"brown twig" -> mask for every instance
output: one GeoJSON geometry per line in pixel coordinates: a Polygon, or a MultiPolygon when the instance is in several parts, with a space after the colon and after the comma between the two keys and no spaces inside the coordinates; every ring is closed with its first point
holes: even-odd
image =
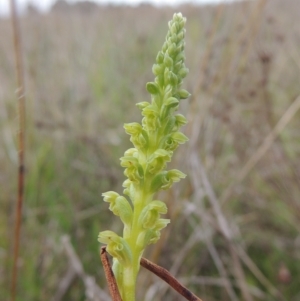
{"type": "Polygon", "coordinates": [[[15,0],[10,0],[11,12],[11,17],[13,30],[13,34],[16,66],[17,86],[18,107],[19,123],[18,146],[19,155],[18,156],[19,160],[18,181],[18,192],[16,214],[15,226],[14,243],[13,266],[11,288],[11,301],[15,301],[18,270],[19,243],[20,239],[21,220],[22,210],[22,206],[24,195],[24,176],[25,168],[24,163],[25,135],[24,131],[25,125],[25,97],[23,65],[22,57],[21,44],[21,36],[19,22],[17,13],[15,0]]]}
{"type": "Polygon", "coordinates": [[[142,266],[150,271],[159,277],[167,283],[175,290],[189,301],[202,301],[200,298],[195,295],[185,287],[165,269],[160,266],[159,266],[144,258],[141,258],[140,264],[142,266]]]}
{"type": "Polygon", "coordinates": [[[116,280],[112,271],[110,263],[108,259],[105,246],[101,247],[100,255],[101,259],[103,265],[106,278],[108,285],[109,290],[113,301],[122,301],[117,285],[116,280]]]}
{"type": "MultiPolygon", "coordinates": [[[[144,258],[141,258],[140,265],[147,269],[159,277],[171,286],[175,290],[189,301],[203,301],[195,295],[185,287],[165,269],[163,267],[159,266],[144,258]]],[[[105,274],[109,288],[110,293],[112,297],[113,301],[122,301],[119,293],[114,275],[109,261],[107,255],[105,246],[102,246],[100,254],[102,263],[104,267],[105,274]]]]}

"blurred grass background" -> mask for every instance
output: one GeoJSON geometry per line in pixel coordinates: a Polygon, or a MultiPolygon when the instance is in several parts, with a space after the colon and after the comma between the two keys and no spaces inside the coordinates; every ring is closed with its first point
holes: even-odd
{"type": "MultiPolygon", "coordinates": [[[[183,86],[193,94],[190,99],[182,103],[181,112],[188,116],[189,124],[184,128],[191,141],[179,149],[172,165],[186,173],[188,177],[170,191],[158,197],[167,203],[172,222],[164,232],[159,243],[149,248],[145,256],[168,269],[185,284],[205,301],[230,300],[300,300],[300,115],[298,111],[300,90],[300,29],[298,25],[300,6],[299,0],[258,0],[211,6],[198,6],[187,5],[176,8],[165,7],[158,9],[146,4],[135,7],[95,6],[89,3],[66,6],[63,1],[58,2],[48,14],[40,14],[31,7],[21,19],[27,90],[26,188],[23,214],[19,271],[18,300],[105,300],[88,293],[87,283],[79,276],[69,277],[71,263],[61,238],[67,234],[86,274],[92,276],[100,288],[107,290],[99,254],[98,232],[107,229],[121,230],[121,225],[102,200],[101,193],[110,190],[122,191],[123,171],[119,164],[119,159],[131,144],[122,127],[125,122],[140,121],[141,115],[134,103],[149,100],[144,84],[152,79],[151,67],[167,33],[167,22],[175,11],[180,11],[187,17],[186,54],[190,72],[183,86]],[[287,122],[277,131],[276,126],[283,115],[287,122]],[[60,284],[69,279],[65,288],[60,284]]],[[[17,131],[14,60],[10,19],[2,18],[0,22],[0,188],[0,295],[2,300],[8,299],[9,293],[17,177],[17,156],[16,135],[17,131]]],[[[183,299],[142,268],[138,286],[138,300],[181,300],[183,299]]]]}

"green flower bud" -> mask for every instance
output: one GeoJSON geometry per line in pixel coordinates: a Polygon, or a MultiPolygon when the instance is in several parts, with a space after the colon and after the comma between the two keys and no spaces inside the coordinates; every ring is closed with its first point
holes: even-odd
{"type": "Polygon", "coordinates": [[[166,54],[170,55],[169,52],[170,49],[174,43],[172,43],[171,39],[168,38],[167,42],[168,46],[168,48],[166,52],[166,54]]]}
{"type": "Polygon", "coordinates": [[[164,85],[164,74],[162,74],[164,73],[160,74],[156,77],[155,81],[159,86],[163,87],[164,85]]]}
{"type": "MultiPolygon", "coordinates": [[[[164,141],[163,146],[163,148],[169,151],[174,151],[178,146],[178,144],[174,139],[173,140],[171,135],[169,135],[166,139],[162,140],[164,141]]],[[[172,123],[172,129],[175,123],[173,118],[172,123]]]]}
{"type": "Polygon", "coordinates": [[[179,132],[175,132],[171,134],[172,139],[179,144],[183,144],[189,140],[188,137],[186,137],[183,133],[179,132]]]}
{"type": "Polygon", "coordinates": [[[147,241],[149,243],[147,243],[148,245],[153,244],[154,244],[159,240],[161,235],[160,231],[156,231],[151,229],[152,230],[148,230],[149,236],[147,237],[149,237],[147,241]]]}
{"type": "Polygon", "coordinates": [[[164,102],[171,97],[173,97],[173,87],[170,85],[166,85],[164,93],[164,102]]]}
{"type": "Polygon", "coordinates": [[[167,162],[170,162],[172,154],[172,152],[167,151],[163,149],[159,149],[149,158],[147,170],[150,174],[155,174],[159,172],[165,167],[167,162]]]}
{"type": "Polygon", "coordinates": [[[169,69],[172,68],[173,64],[173,60],[172,59],[168,54],[167,52],[165,55],[164,62],[165,66],[169,68],[169,69]]]}
{"type": "Polygon", "coordinates": [[[178,91],[178,92],[180,99],[184,99],[188,98],[191,94],[187,91],[183,89],[181,90],[178,91]]]}
{"type": "Polygon", "coordinates": [[[156,224],[154,229],[157,231],[159,231],[166,227],[170,222],[170,219],[159,219],[156,224]]]}
{"type": "Polygon", "coordinates": [[[167,177],[169,181],[173,183],[175,182],[179,182],[180,180],[181,179],[186,177],[186,175],[180,171],[176,169],[174,169],[167,172],[167,177]]]}
{"type": "Polygon", "coordinates": [[[177,131],[178,131],[179,128],[184,125],[188,123],[187,122],[186,118],[182,115],[181,114],[177,114],[176,116],[175,114],[175,125],[174,130],[177,131]]]}
{"type": "Polygon", "coordinates": [[[159,217],[159,212],[157,210],[153,209],[152,210],[148,210],[146,214],[147,214],[144,220],[143,221],[143,227],[146,229],[152,229],[154,226],[159,217]]]}
{"type": "Polygon", "coordinates": [[[124,156],[126,157],[122,157],[120,158],[121,164],[119,164],[123,167],[133,167],[131,166],[137,167],[139,163],[138,164],[138,159],[134,157],[130,156],[124,156]]]}
{"type": "Polygon", "coordinates": [[[172,152],[164,150],[165,149],[158,149],[158,151],[157,149],[151,157],[150,157],[149,161],[152,161],[150,160],[160,158],[162,159],[166,162],[170,162],[172,154],[173,154],[172,152]]]}
{"type": "Polygon", "coordinates": [[[111,203],[115,201],[116,198],[120,196],[119,194],[113,191],[107,191],[109,192],[102,193],[103,198],[104,196],[104,201],[107,202],[111,203]]]}
{"type": "MultiPolygon", "coordinates": [[[[179,132],[174,132],[168,136],[163,140],[162,141],[162,145],[164,149],[169,151],[173,151],[177,148],[179,144],[184,144],[188,139],[183,133],[179,132]]],[[[175,119],[173,124],[174,125],[175,123],[175,119]]]]}
{"type": "Polygon", "coordinates": [[[115,232],[107,230],[108,231],[103,231],[99,233],[98,240],[100,242],[105,244],[109,244],[110,242],[115,240],[116,238],[120,239],[120,238],[115,232]]]}
{"type": "Polygon", "coordinates": [[[123,190],[123,194],[124,194],[130,197],[131,200],[134,201],[134,186],[132,181],[128,179],[127,179],[123,182],[122,187],[126,188],[123,190]]]}
{"type": "MultiPolygon", "coordinates": [[[[174,118],[176,117],[172,116],[168,118],[168,122],[166,124],[164,131],[165,134],[168,135],[168,133],[172,132],[174,128],[176,119],[174,118]]],[[[170,138],[171,142],[171,144],[175,142],[170,138]]],[[[175,149],[178,145],[176,142],[176,146],[175,149]]],[[[168,149],[168,151],[171,151],[171,149],[168,149]]]]}
{"type": "Polygon", "coordinates": [[[138,123],[136,122],[132,122],[134,123],[128,123],[124,124],[124,128],[127,134],[132,135],[137,135],[141,133],[142,131],[142,126],[138,123]]]}
{"type": "Polygon", "coordinates": [[[143,168],[142,167],[139,163],[138,159],[134,157],[130,157],[125,156],[127,157],[122,157],[120,158],[122,167],[127,167],[124,172],[124,173],[132,182],[139,183],[142,178],[143,178],[144,174],[143,168]]]}
{"type": "Polygon", "coordinates": [[[181,50],[179,51],[183,53],[185,48],[185,43],[183,39],[182,42],[181,40],[177,47],[181,50]]]}
{"type": "Polygon", "coordinates": [[[146,84],[146,88],[149,93],[154,95],[159,93],[159,89],[158,85],[154,82],[149,82],[146,84]]]}
{"type": "Polygon", "coordinates": [[[183,21],[185,23],[186,18],[183,18],[182,13],[178,12],[180,13],[174,13],[173,18],[174,22],[179,23],[177,22],[181,22],[183,21]]]}
{"type": "Polygon", "coordinates": [[[122,238],[112,231],[102,231],[104,232],[100,232],[98,237],[98,241],[102,243],[107,244],[107,250],[109,254],[117,259],[122,265],[126,266],[130,266],[132,260],[132,256],[130,248],[127,242],[122,238]]]}
{"type": "Polygon", "coordinates": [[[147,106],[142,112],[142,115],[145,116],[142,123],[145,128],[150,131],[155,131],[159,126],[160,128],[160,122],[158,116],[159,118],[159,113],[156,106],[152,105],[149,105],[151,106],[147,106]]]}
{"type": "Polygon", "coordinates": [[[123,223],[129,226],[131,225],[132,219],[132,213],[133,215],[132,209],[129,203],[125,197],[121,196],[119,196],[115,201],[113,205],[112,202],[109,209],[116,215],[120,217],[123,223]]]}
{"type": "Polygon", "coordinates": [[[177,98],[173,97],[171,97],[167,99],[164,103],[165,106],[169,108],[173,108],[178,106],[179,102],[177,98]]]}
{"type": "Polygon", "coordinates": [[[155,177],[152,182],[151,186],[151,190],[153,191],[157,191],[161,189],[165,190],[171,187],[174,182],[179,182],[181,178],[185,178],[186,176],[185,174],[178,170],[174,169],[175,170],[166,171],[162,172],[156,176],[155,177]]]}
{"type": "Polygon", "coordinates": [[[184,65],[182,61],[181,60],[177,62],[174,66],[173,70],[177,75],[180,69],[181,70],[184,65]]]}
{"type": "Polygon", "coordinates": [[[128,149],[126,152],[125,150],[124,157],[132,157],[137,158],[138,156],[138,150],[135,148],[132,148],[128,149]]]}
{"type": "Polygon", "coordinates": [[[177,28],[176,23],[173,23],[172,25],[172,23],[169,25],[170,31],[172,34],[176,34],[177,32],[177,28]]]}
{"type": "Polygon", "coordinates": [[[173,87],[177,86],[178,82],[178,77],[172,72],[170,72],[170,83],[173,87]]]}
{"type": "Polygon", "coordinates": [[[160,235],[160,230],[166,227],[170,222],[170,220],[168,219],[159,219],[156,223],[156,227],[153,229],[149,229],[141,233],[142,234],[141,237],[139,235],[139,241],[145,246],[147,245],[156,243],[159,239],[161,234],[160,235]]]}
{"type": "Polygon", "coordinates": [[[167,85],[170,83],[171,74],[168,67],[166,69],[165,67],[164,76],[164,84],[167,85]]]}
{"type": "MultiPolygon", "coordinates": [[[[163,71],[163,66],[158,64],[154,64],[152,68],[152,71],[155,76],[156,76],[160,75],[163,71]]],[[[147,87],[146,85],[147,90],[149,91],[147,87]]]]}
{"type": "Polygon", "coordinates": [[[182,48],[180,45],[178,48],[177,46],[177,50],[179,54],[176,56],[175,61],[176,63],[180,61],[185,61],[185,57],[184,53],[183,53],[181,48],[182,48]]]}
{"type": "Polygon", "coordinates": [[[146,107],[145,107],[142,112],[142,115],[146,117],[152,114],[156,115],[157,117],[159,114],[158,108],[154,105],[150,105],[146,107]]]}
{"type": "Polygon", "coordinates": [[[162,51],[165,53],[168,48],[167,42],[164,42],[163,46],[162,47],[162,51]]]}
{"type": "Polygon", "coordinates": [[[139,102],[141,103],[137,103],[136,106],[141,110],[142,110],[146,107],[150,105],[150,103],[148,102],[139,102]]]}
{"type": "Polygon", "coordinates": [[[184,67],[185,68],[181,68],[178,73],[178,74],[181,78],[185,78],[187,75],[189,71],[189,69],[184,67]]]}
{"type": "Polygon", "coordinates": [[[176,33],[175,33],[171,35],[170,40],[172,43],[177,43],[178,41],[178,39],[176,33]]]}
{"type": "Polygon", "coordinates": [[[185,32],[186,31],[182,30],[177,34],[177,39],[179,40],[183,40],[185,36],[185,32]]]}
{"type": "Polygon", "coordinates": [[[176,50],[176,44],[175,43],[171,43],[171,44],[168,49],[168,53],[171,57],[175,54],[176,50]]]}
{"type": "Polygon", "coordinates": [[[118,193],[111,191],[104,193],[101,195],[104,196],[104,201],[110,203],[109,209],[116,215],[120,217],[123,223],[127,225],[130,225],[132,220],[132,209],[128,201],[124,197],[119,195],[118,193]]]}
{"type": "Polygon", "coordinates": [[[156,227],[156,223],[159,219],[160,218],[160,214],[164,214],[167,213],[167,209],[166,204],[162,202],[157,200],[153,201],[146,206],[142,211],[139,218],[138,222],[139,226],[145,229],[151,229],[156,227]]]}
{"type": "Polygon", "coordinates": [[[157,64],[162,64],[164,60],[164,55],[160,50],[157,55],[156,60],[157,64]]]}
{"type": "Polygon", "coordinates": [[[136,148],[141,149],[145,148],[147,144],[148,138],[147,133],[144,131],[142,131],[142,133],[136,136],[132,136],[130,140],[134,145],[136,148]]]}
{"type": "Polygon", "coordinates": [[[146,131],[144,131],[142,127],[139,123],[133,122],[134,123],[130,123],[124,124],[124,128],[126,132],[126,133],[131,135],[130,141],[133,143],[136,148],[140,149],[144,148],[147,144],[148,140],[148,136],[146,131]]]}
{"type": "Polygon", "coordinates": [[[135,167],[131,167],[126,169],[125,168],[124,175],[128,177],[128,179],[134,183],[140,183],[143,178],[143,170],[141,166],[139,164],[139,168],[137,170],[135,167]]]}

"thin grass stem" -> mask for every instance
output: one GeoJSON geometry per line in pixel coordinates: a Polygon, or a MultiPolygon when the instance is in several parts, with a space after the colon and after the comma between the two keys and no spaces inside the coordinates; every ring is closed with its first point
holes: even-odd
{"type": "Polygon", "coordinates": [[[18,273],[18,262],[20,243],[21,218],[22,214],[22,207],[24,196],[24,192],[25,166],[24,162],[25,156],[25,96],[23,63],[21,45],[21,35],[19,22],[15,0],[10,0],[11,16],[12,25],[13,29],[13,36],[15,57],[16,69],[17,87],[16,94],[17,92],[18,106],[19,127],[18,140],[18,187],[17,204],[15,216],[14,248],[13,257],[13,265],[11,285],[11,301],[15,301],[18,273]]]}

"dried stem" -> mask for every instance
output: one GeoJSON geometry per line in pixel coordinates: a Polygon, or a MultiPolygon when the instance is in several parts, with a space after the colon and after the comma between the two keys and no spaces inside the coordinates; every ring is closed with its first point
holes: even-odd
{"type": "Polygon", "coordinates": [[[159,266],[144,258],[141,258],[140,264],[142,266],[150,271],[159,277],[167,283],[175,290],[181,295],[190,301],[202,301],[200,298],[195,295],[185,287],[181,284],[179,283],[177,279],[172,276],[168,271],[160,266],[159,266]]]}
{"type": "Polygon", "coordinates": [[[21,46],[21,36],[20,29],[15,0],[10,0],[11,12],[11,17],[13,29],[14,46],[16,67],[17,85],[18,111],[19,123],[18,146],[18,192],[16,213],[15,224],[14,245],[13,262],[13,266],[11,288],[11,301],[15,301],[17,283],[18,269],[19,244],[20,240],[21,219],[22,213],[22,206],[24,195],[24,177],[25,167],[24,162],[25,128],[25,101],[24,76],[22,55],[21,46]]]}
{"type": "Polygon", "coordinates": [[[100,255],[101,259],[103,265],[106,278],[108,285],[109,290],[113,301],[122,301],[117,285],[116,280],[112,271],[110,263],[108,259],[106,251],[106,247],[101,247],[100,255]]]}
{"type": "MultiPolygon", "coordinates": [[[[190,301],[203,301],[201,299],[188,290],[188,289],[178,282],[178,280],[171,275],[170,272],[160,266],[159,266],[144,258],[141,258],[140,265],[147,269],[159,277],[171,286],[175,290],[181,295],[190,301]]],[[[109,261],[107,255],[105,246],[101,248],[101,260],[103,264],[106,278],[108,283],[110,293],[112,297],[113,301],[122,301],[119,293],[114,275],[109,261]]]]}

